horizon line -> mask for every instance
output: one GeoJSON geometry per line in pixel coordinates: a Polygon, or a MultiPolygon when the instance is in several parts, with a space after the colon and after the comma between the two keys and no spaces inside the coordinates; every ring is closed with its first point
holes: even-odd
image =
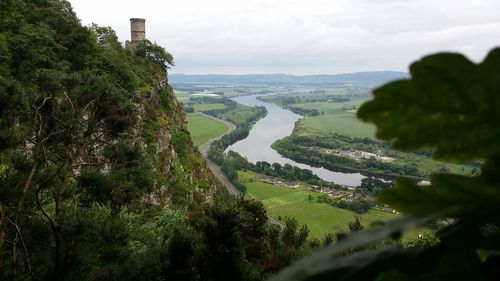
{"type": "Polygon", "coordinates": [[[401,73],[408,74],[410,73],[406,71],[386,70],[381,70],[379,71],[367,71],[347,72],[343,72],[332,74],[321,73],[303,74],[281,73],[277,72],[273,73],[241,73],[237,74],[231,73],[187,73],[183,72],[175,73],[177,72],[171,73],[168,74],[170,75],[197,75],[201,76],[216,75],[240,76],[251,75],[275,75],[298,76],[330,76],[350,74],[374,73],[401,73]]]}

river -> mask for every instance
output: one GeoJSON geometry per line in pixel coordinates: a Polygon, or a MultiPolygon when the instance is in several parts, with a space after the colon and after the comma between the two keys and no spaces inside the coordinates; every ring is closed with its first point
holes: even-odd
{"type": "Polygon", "coordinates": [[[273,103],[264,102],[257,99],[260,96],[270,95],[269,94],[252,95],[237,97],[231,99],[241,104],[249,106],[263,106],[267,109],[268,114],[254,125],[250,132],[248,137],[229,146],[226,151],[232,150],[247,158],[250,162],[265,161],[271,163],[288,164],[310,170],[319,177],[324,180],[348,186],[358,186],[365,177],[359,173],[351,173],[335,172],[322,168],[318,168],[303,164],[284,157],[274,150],[271,146],[275,141],[291,135],[296,121],[302,117],[290,111],[282,108],[273,103]]]}

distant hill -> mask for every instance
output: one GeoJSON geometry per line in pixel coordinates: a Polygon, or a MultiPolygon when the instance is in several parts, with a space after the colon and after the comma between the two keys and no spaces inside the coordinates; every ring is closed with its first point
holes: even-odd
{"type": "Polygon", "coordinates": [[[202,75],[176,74],[169,75],[169,82],[173,84],[234,84],[257,85],[268,85],[283,86],[287,85],[300,86],[334,86],[356,84],[370,86],[378,85],[390,81],[408,77],[408,74],[404,72],[386,71],[380,71],[376,72],[365,72],[351,73],[332,75],[305,75],[301,76],[282,74],[259,74],[237,75],[216,74],[202,75]]]}

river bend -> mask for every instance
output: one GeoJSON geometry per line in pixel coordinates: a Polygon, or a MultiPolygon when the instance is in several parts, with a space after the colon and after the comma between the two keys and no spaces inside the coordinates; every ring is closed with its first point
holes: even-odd
{"type": "Polygon", "coordinates": [[[303,164],[284,157],[274,150],[271,146],[275,141],[291,135],[296,121],[302,117],[290,111],[282,108],[275,104],[258,100],[257,97],[265,95],[250,95],[232,98],[234,101],[247,106],[264,106],[268,112],[266,116],[260,120],[254,125],[249,133],[248,137],[235,143],[227,148],[226,152],[230,150],[234,151],[247,158],[249,162],[265,161],[271,163],[288,164],[310,170],[319,177],[324,180],[348,186],[358,186],[365,177],[359,173],[351,173],[335,172],[322,168],[318,168],[303,164]]]}

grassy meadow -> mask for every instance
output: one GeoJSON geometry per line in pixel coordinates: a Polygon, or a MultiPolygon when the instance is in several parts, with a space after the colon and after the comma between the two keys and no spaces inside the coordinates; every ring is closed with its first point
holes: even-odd
{"type": "Polygon", "coordinates": [[[194,107],[195,111],[205,111],[209,110],[220,109],[224,108],[224,104],[220,103],[199,103],[197,104],[193,104],[193,109],[194,107]]]}
{"type": "Polygon", "coordinates": [[[188,127],[188,131],[190,132],[194,145],[198,146],[206,142],[211,139],[221,135],[225,133],[229,128],[224,124],[207,117],[196,114],[187,114],[188,127]]]}
{"type": "Polygon", "coordinates": [[[238,103],[235,109],[225,113],[221,114],[220,117],[222,119],[228,120],[233,123],[237,126],[239,126],[245,123],[247,119],[254,115],[254,111],[253,107],[246,106],[238,103]]]}
{"type": "Polygon", "coordinates": [[[282,217],[294,217],[302,224],[306,224],[309,228],[311,237],[320,238],[329,233],[345,232],[349,230],[347,224],[350,221],[354,220],[354,216],[358,215],[360,216],[362,224],[368,227],[372,223],[378,221],[397,217],[393,214],[376,210],[372,210],[364,214],[359,215],[351,211],[331,206],[324,203],[317,202],[316,199],[321,193],[313,192],[302,186],[295,189],[283,186],[274,185],[257,181],[250,181],[256,177],[256,174],[250,172],[238,171],[238,177],[247,188],[247,196],[261,200],[269,213],[275,218],[282,217]],[[309,201],[309,195],[313,197],[309,201]]]}
{"type": "Polygon", "coordinates": [[[317,116],[308,116],[302,119],[296,124],[297,135],[305,134],[322,135],[327,134],[336,133],[353,137],[370,138],[375,139],[375,125],[365,123],[356,118],[356,108],[362,104],[367,99],[352,99],[351,101],[338,103],[332,102],[320,102],[295,104],[292,106],[307,109],[315,109],[323,113],[317,116]]]}
{"type": "MultiPolygon", "coordinates": [[[[356,118],[356,111],[368,99],[355,97],[346,102],[320,102],[300,103],[289,105],[293,107],[308,109],[316,109],[322,113],[316,116],[306,116],[298,121],[295,126],[293,134],[297,136],[315,136],[326,139],[330,139],[333,133],[352,137],[363,138],[370,138],[376,140],[375,135],[375,125],[366,123],[356,118]]],[[[423,175],[428,176],[435,172],[445,170],[457,174],[471,174],[473,167],[456,163],[446,163],[434,160],[430,158],[419,155],[391,150],[384,148],[378,148],[373,151],[381,151],[392,157],[395,157],[393,164],[402,166],[409,165],[416,167],[423,175]]],[[[356,146],[346,143],[344,148],[357,149],[356,146]]]]}

